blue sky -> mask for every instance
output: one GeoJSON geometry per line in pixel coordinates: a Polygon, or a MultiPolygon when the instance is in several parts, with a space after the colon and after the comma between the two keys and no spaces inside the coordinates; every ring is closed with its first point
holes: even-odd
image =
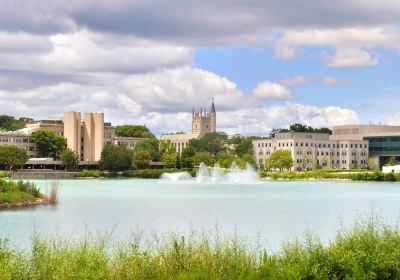
{"type": "Polygon", "coordinates": [[[400,2],[396,0],[339,0],[335,1],[305,0],[294,1],[286,0],[151,0],[82,0],[78,1],[23,0],[19,1],[0,1],[0,107],[3,114],[38,118],[61,117],[64,111],[104,111],[106,120],[118,124],[144,124],[156,133],[191,130],[191,108],[208,107],[214,97],[217,109],[217,129],[231,134],[266,135],[272,128],[283,127],[298,122],[317,127],[370,122],[400,124],[400,64],[400,2]]]}

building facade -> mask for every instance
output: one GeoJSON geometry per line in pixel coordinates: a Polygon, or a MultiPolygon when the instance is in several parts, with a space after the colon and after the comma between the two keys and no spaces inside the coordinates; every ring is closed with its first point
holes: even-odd
{"type": "Polygon", "coordinates": [[[198,139],[202,137],[206,134],[212,132],[216,132],[217,127],[216,123],[217,119],[214,101],[213,99],[212,102],[209,112],[203,111],[202,107],[198,113],[193,108],[192,117],[192,133],[167,134],[161,135],[160,140],[169,140],[175,145],[177,153],[181,154],[184,149],[188,146],[191,139],[198,139]]]}
{"type": "Polygon", "coordinates": [[[35,146],[31,139],[33,132],[40,130],[50,130],[67,139],[67,147],[76,152],[79,156],[82,162],[96,164],[100,159],[101,153],[105,145],[109,144],[118,145],[124,145],[133,150],[137,143],[147,138],[142,138],[116,137],[115,132],[115,128],[110,123],[104,122],[104,113],[94,112],[96,113],[85,113],[83,120],[80,112],[65,112],[62,120],[45,120],[35,121],[29,124],[23,129],[14,132],[0,133],[0,145],[15,145],[25,149],[31,158],[36,157],[35,146]]]}
{"type": "Polygon", "coordinates": [[[294,163],[292,170],[311,170],[319,167],[337,169],[342,169],[363,168],[367,166],[368,162],[368,157],[369,145],[367,140],[332,140],[329,134],[319,133],[304,133],[288,132],[286,133],[277,133],[274,138],[268,139],[259,139],[253,141],[253,151],[256,162],[258,166],[264,165],[266,161],[275,150],[290,150],[294,163]]]}

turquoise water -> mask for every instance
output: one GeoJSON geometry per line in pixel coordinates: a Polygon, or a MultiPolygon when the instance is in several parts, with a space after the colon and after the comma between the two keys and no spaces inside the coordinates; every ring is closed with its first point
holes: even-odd
{"type": "MultiPolygon", "coordinates": [[[[34,231],[45,237],[56,234],[68,237],[81,237],[87,230],[93,233],[100,231],[111,233],[115,239],[125,239],[138,230],[146,237],[155,233],[160,234],[171,232],[188,232],[192,229],[206,231],[211,235],[217,231],[221,233],[235,233],[245,237],[262,236],[272,248],[283,241],[304,236],[305,231],[311,231],[319,236],[325,242],[332,238],[341,225],[347,225],[360,215],[369,216],[372,211],[382,217],[386,223],[397,223],[400,212],[400,183],[321,181],[266,181],[259,184],[222,185],[189,183],[170,183],[159,180],[94,180],[60,180],[59,205],[0,211],[0,238],[9,238],[16,246],[29,246],[34,231]]],[[[36,181],[37,185],[45,190],[49,181],[36,181]]]]}

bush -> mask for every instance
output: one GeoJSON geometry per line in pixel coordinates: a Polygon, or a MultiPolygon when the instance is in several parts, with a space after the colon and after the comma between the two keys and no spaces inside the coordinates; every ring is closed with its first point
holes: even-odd
{"type": "Polygon", "coordinates": [[[0,178],[10,178],[12,177],[11,172],[7,171],[0,171],[0,178]]]}
{"type": "Polygon", "coordinates": [[[0,239],[0,275],[5,279],[165,279],[277,279],[369,279],[373,280],[400,279],[400,229],[386,225],[373,218],[359,221],[350,229],[342,229],[328,246],[324,246],[317,237],[309,234],[303,241],[299,240],[285,243],[274,253],[269,253],[263,244],[255,245],[236,236],[210,236],[203,233],[187,236],[171,235],[162,238],[158,236],[150,240],[135,239],[115,244],[108,238],[101,237],[96,239],[86,237],[84,241],[68,241],[57,239],[46,241],[35,235],[32,244],[32,252],[28,253],[24,250],[12,249],[8,242],[0,239]]]}
{"type": "Polygon", "coordinates": [[[43,198],[44,197],[39,190],[33,183],[21,181],[11,181],[3,179],[0,179],[0,203],[12,203],[24,201],[33,201],[39,198],[43,198]]]}

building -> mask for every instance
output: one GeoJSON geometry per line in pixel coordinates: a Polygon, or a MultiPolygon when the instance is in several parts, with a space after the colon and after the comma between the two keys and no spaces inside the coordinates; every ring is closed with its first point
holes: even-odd
{"type": "Polygon", "coordinates": [[[345,140],[333,139],[329,134],[321,133],[286,132],[284,133],[277,133],[274,138],[268,139],[259,139],[253,141],[253,152],[258,166],[265,164],[265,161],[274,151],[284,149],[291,152],[294,163],[292,170],[311,170],[318,166],[326,168],[339,169],[363,168],[367,166],[368,160],[368,152],[369,148],[367,140],[360,139],[356,140],[345,140]]]}
{"type": "Polygon", "coordinates": [[[212,102],[209,113],[201,108],[199,112],[195,112],[193,108],[192,117],[192,133],[162,134],[160,138],[162,140],[169,140],[175,145],[177,153],[182,153],[183,150],[188,146],[191,139],[198,139],[202,137],[207,133],[216,132],[216,112],[214,103],[213,99],[212,102]]]}
{"type": "Polygon", "coordinates": [[[35,144],[31,142],[32,132],[40,130],[50,130],[60,135],[64,136],[67,140],[67,147],[76,152],[80,157],[82,163],[89,164],[97,164],[100,159],[103,148],[106,144],[122,145],[126,145],[129,149],[133,149],[137,143],[147,138],[140,138],[118,137],[115,134],[115,128],[110,123],[104,122],[104,113],[94,112],[96,113],[85,113],[83,119],[80,112],[65,112],[62,120],[43,120],[35,121],[29,124],[23,129],[13,132],[0,133],[0,145],[15,145],[25,149],[32,158],[36,157],[35,144]]]}
{"type": "Polygon", "coordinates": [[[372,168],[379,169],[392,157],[393,157],[400,161],[400,126],[376,125],[344,125],[342,126],[334,126],[333,129],[332,139],[364,140],[369,141],[369,155],[371,160],[372,168]]]}

